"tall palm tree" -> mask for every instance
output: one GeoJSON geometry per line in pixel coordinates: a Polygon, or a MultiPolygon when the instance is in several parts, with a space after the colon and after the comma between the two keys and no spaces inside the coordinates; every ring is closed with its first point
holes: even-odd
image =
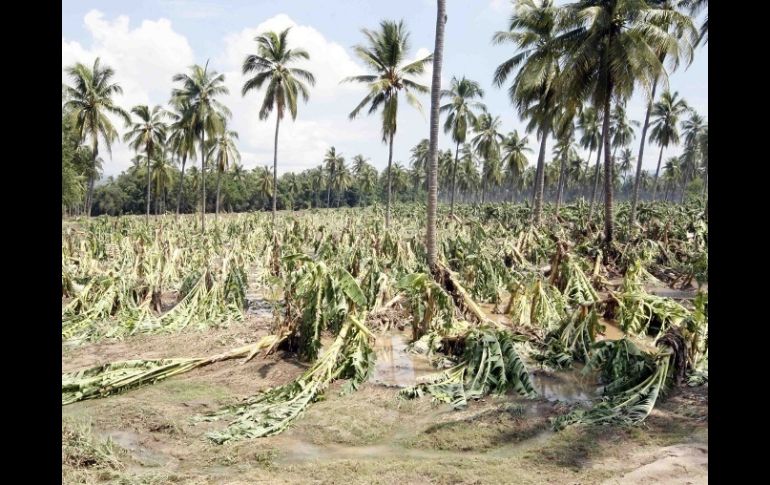
{"type": "Polygon", "coordinates": [[[368,114],[372,114],[382,107],[382,141],[389,144],[387,184],[386,227],[390,226],[390,211],[392,187],[391,172],[393,149],[393,139],[397,129],[398,98],[399,92],[404,92],[407,102],[414,107],[421,111],[421,105],[414,93],[428,93],[428,88],[407,77],[422,74],[425,70],[426,65],[432,61],[432,55],[409,63],[404,63],[410,48],[409,35],[402,20],[398,22],[382,20],[378,31],[362,29],[362,32],[367,39],[367,45],[358,45],[354,47],[355,54],[373,74],[348,77],[341,82],[357,82],[367,84],[369,92],[350,114],[349,119],[355,119],[364,107],[369,106],[368,114]]]}
{"type": "Polygon", "coordinates": [[[183,193],[183,186],[186,162],[188,158],[195,159],[196,155],[195,144],[195,129],[191,122],[192,118],[189,116],[190,106],[187,100],[181,99],[175,103],[173,99],[171,104],[174,111],[169,113],[169,117],[171,118],[169,139],[168,141],[173,154],[178,157],[181,157],[181,162],[179,186],[177,197],[176,216],[179,217],[183,193]]]}
{"type": "Polygon", "coordinates": [[[520,67],[508,91],[509,97],[523,118],[528,118],[527,132],[535,129],[540,139],[540,147],[533,196],[534,207],[533,221],[536,226],[540,224],[542,211],[546,144],[551,131],[559,94],[557,83],[560,73],[559,59],[562,53],[560,49],[554,41],[558,31],[557,20],[559,9],[555,7],[552,0],[517,0],[508,31],[498,32],[493,37],[494,44],[514,43],[520,51],[498,66],[494,74],[494,82],[499,87],[503,85],[514,68],[520,67]]]}
{"type": "Polygon", "coordinates": [[[689,119],[683,121],[681,125],[685,148],[681,158],[682,172],[682,179],[683,185],[681,203],[684,202],[685,191],[686,185],[689,179],[689,175],[698,170],[701,163],[701,155],[700,151],[702,138],[706,126],[704,118],[692,109],[689,119]]]}
{"type": "MultiPolygon", "coordinates": [[[[667,59],[668,70],[673,71],[679,67],[680,59],[686,61],[688,65],[692,62],[693,45],[698,42],[694,40],[696,34],[690,18],[676,10],[677,6],[673,0],[650,0],[649,3],[656,8],[667,12],[668,16],[661,19],[659,27],[663,29],[674,33],[677,37],[679,42],[662,45],[657,57],[662,64],[667,59]]],[[[640,143],[632,201],[631,205],[630,224],[634,223],[636,219],[636,210],[638,201],[644,151],[647,139],[647,132],[650,125],[650,118],[655,100],[655,96],[660,76],[653,81],[652,88],[647,103],[647,107],[640,137],[640,143]]]]}
{"type": "Polygon", "coordinates": [[[217,96],[229,94],[228,88],[224,85],[225,79],[224,74],[220,74],[213,70],[208,71],[208,62],[205,67],[195,65],[190,67],[190,74],[179,73],[173,76],[172,81],[181,83],[181,87],[172,90],[172,103],[187,103],[190,109],[186,111],[185,123],[190,123],[199,143],[201,158],[200,182],[201,188],[201,231],[205,234],[206,192],[206,172],[207,168],[206,147],[206,137],[213,138],[223,130],[225,120],[232,116],[229,109],[216,99],[217,96]]]}
{"type": "MultiPolygon", "coordinates": [[[[276,109],[276,120],[274,142],[273,185],[277,188],[277,151],[279,126],[287,108],[293,120],[297,118],[297,98],[300,94],[306,103],[309,98],[309,92],[305,82],[312,86],[316,83],[312,73],[306,70],[289,66],[300,60],[309,60],[310,56],[305,49],[288,47],[287,38],[290,27],[279,33],[268,32],[254,38],[258,45],[258,53],[249,55],[244,60],[242,70],[243,75],[257,73],[245,82],[242,88],[243,97],[251,90],[260,89],[267,82],[264,99],[259,112],[259,120],[266,120],[272,111],[276,109]]],[[[277,189],[273,193],[272,221],[275,228],[277,200],[277,189]]]]}
{"type": "Polygon", "coordinates": [[[679,143],[679,134],[678,125],[680,117],[689,112],[690,109],[685,100],[678,97],[678,92],[665,91],[662,95],[660,100],[653,107],[652,113],[653,119],[651,126],[650,140],[656,143],[660,146],[660,150],[658,162],[653,184],[653,190],[652,199],[655,200],[663,153],[664,149],[670,145],[679,143]]]}
{"type": "Polygon", "coordinates": [[[575,146],[574,133],[574,129],[565,129],[560,135],[556,144],[554,145],[553,154],[555,160],[559,160],[559,169],[556,204],[556,208],[557,216],[561,204],[562,194],[566,180],[569,161],[577,157],[577,152],[575,146]]]}
{"type": "Polygon", "coordinates": [[[228,130],[224,125],[222,132],[215,138],[207,156],[210,158],[213,157],[217,172],[217,183],[215,207],[215,225],[217,222],[220,204],[221,178],[223,173],[229,170],[231,162],[237,162],[242,159],[234,141],[238,139],[238,133],[232,130],[228,130]]]}
{"type": "Polygon", "coordinates": [[[345,163],[344,158],[340,157],[340,163],[335,167],[334,176],[332,180],[332,187],[336,194],[337,206],[338,208],[340,205],[340,195],[350,187],[353,181],[349,170],[345,163]]]}
{"type": "Polygon", "coordinates": [[[320,166],[314,169],[313,168],[310,178],[311,182],[310,183],[315,195],[315,199],[316,207],[320,206],[319,194],[322,189],[324,180],[324,171],[323,166],[320,166]]]}
{"type": "MultiPolygon", "coordinates": [[[[601,124],[600,115],[594,107],[590,106],[585,108],[578,117],[577,128],[581,131],[580,144],[582,148],[589,150],[587,160],[590,166],[590,160],[593,150],[597,150],[597,154],[595,168],[593,189],[591,196],[590,208],[589,212],[593,213],[593,207],[598,186],[602,138],[601,140],[601,124]]],[[[588,181],[588,171],[590,167],[587,164],[584,178],[588,181]]]]}
{"type": "MultiPolygon", "coordinates": [[[[264,195],[266,201],[275,197],[275,184],[276,180],[268,166],[264,166],[262,169],[257,171],[257,183],[259,191],[264,195]]],[[[264,203],[262,207],[266,207],[264,203]]]]}
{"type": "Polygon", "coordinates": [[[500,166],[500,145],[505,139],[504,135],[499,130],[501,123],[500,117],[493,117],[488,113],[484,112],[477,119],[475,130],[477,134],[471,141],[477,155],[483,160],[482,177],[482,203],[484,203],[487,182],[491,182],[496,185],[499,185],[501,177],[500,166]]]}
{"type": "Polygon", "coordinates": [[[427,182],[429,167],[429,139],[423,139],[410,150],[411,156],[410,158],[412,169],[416,172],[420,173],[424,180],[427,188],[427,182]]]}
{"type": "Polygon", "coordinates": [[[620,158],[618,166],[619,172],[623,175],[624,183],[626,183],[627,175],[631,171],[633,163],[633,154],[629,148],[624,148],[620,154],[620,158]]]}
{"type": "Polygon", "coordinates": [[[124,142],[129,144],[131,148],[137,151],[144,149],[147,160],[146,212],[146,222],[149,223],[149,219],[151,195],[151,172],[150,161],[156,155],[155,150],[161,151],[166,139],[166,131],[167,127],[164,121],[167,115],[165,110],[160,106],[156,106],[151,109],[146,105],[136,105],[131,111],[139,120],[132,124],[129,131],[124,136],[124,142]]]}
{"type": "MultiPolygon", "coordinates": [[[[679,0],[679,7],[688,9],[690,16],[694,17],[700,13],[704,9],[708,9],[708,0],[679,0]]],[[[700,28],[698,43],[703,42],[708,44],[708,14],[706,14],[705,18],[700,28]]]]}
{"type": "Polygon", "coordinates": [[[666,183],[666,189],[664,201],[668,201],[669,191],[670,189],[674,189],[679,180],[681,180],[681,166],[679,157],[670,157],[666,162],[664,168],[664,174],[663,178],[666,183]]]}
{"type": "MultiPolygon", "coordinates": [[[[90,137],[92,162],[94,166],[99,153],[99,138],[101,137],[111,156],[111,143],[118,137],[118,133],[107,115],[112,114],[122,119],[126,125],[130,125],[130,118],[127,112],[115,104],[113,97],[122,94],[122,89],[119,84],[110,82],[115,74],[113,69],[108,66],[102,66],[97,56],[91,69],[80,62],[64,70],[72,80],[73,86],[66,85],[62,88],[65,101],[63,107],[70,112],[74,126],[79,135],[79,143],[85,143],[86,138],[90,137]]],[[[89,176],[86,198],[86,213],[90,218],[95,178],[95,169],[89,176]]]]}
{"type": "Polygon", "coordinates": [[[566,7],[565,32],[559,36],[556,43],[563,45],[566,51],[564,69],[564,92],[577,96],[589,92],[592,104],[603,111],[602,139],[604,147],[604,190],[605,194],[604,243],[607,248],[612,246],[614,235],[614,222],[612,180],[612,161],[610,155],[611,140],[609,134],[611,101],[616,100],[624,101],[630,98],[635,84],[639,83],[650,87],[663,71],[658,55],[663,45],[677,42],[675,36],[656,27],[667,14],[664,10],[650,9],[645,2],[624,0],[580,0],[566,7]]]}
{"type": "Polygon", "coordinates": [[[352,163],[353,163],[352,168],[353,173],[356,177],[360,176],[362,172],[365,168],[369,159],[360,154],[353,156],[352,163]]]}
{"type": "Polygon", "coordinates": [[[459,180],[458,187],[464,195],[466,199],[478,190],[481,184],[481,178],[478,170],[478,166],[476,158],[470,145],[464,144],[461,150],[461,154],[459,170],[459,180]]]}
{"type": "Polygon", "coordinates": [[[359,179],[360,188],[363,194],[366,194],[367,198],[365,199],[369,202],[377,184],[377,173],[375,169],[371,165],[367,165],[362,172],[359,179]]]}
{"type": "Polygon", "coordinates": [[[152,184],[155,188],[156,215],[161,214],[161,201],[163,201],[163,208],[165,211],[165,194],[169,185],[171,184],[173,171],[171,164],[161,150],[156,150],[156,155],[154,158],[152,165],[152,184]]]}
{"type": "Polygon", "coordinates": [[[328,174],[327,191],[327,207],[331,207],[330,200],[331,193],[336,174],[340,167],[344,165],[344,157],[340,154],[337,153],[335,147],[331,146],[327,152],[323,161],[326,165],[326,170],[328,174]]]}
{"type": "Polygon", "coordinates": [[[440,98],[449,98],[450,102],[440,107],[440,112],[449,112],[443,128],[445,133],[451,133],[452,140],[456,143],[455,162],[453,170],[450,203],[450,215],[454,214],[454,200],[456,188],[456,175],[460,143],[465,143],[468,131],[476,125],[477,117],[473,110],[485,110],[485,105],[472,100],[483,97],[483,91],[478,83],[464,77],[459,80],[453,76],[449,90],[442,90],[440,98]]]}
{"type": "Polygon", "coordinates": [[[512,184],[511,189],[511,202],[514,202],[516,180],[521,180],[528,163],[525,153],[532,151],[527,146],[527,137],[521,138],[515,129],[503,140],[502,147],[502,163],[509,175],[512,184]]]}
{"type": "Polygon", "coordinates": [[[438,175],[438,135],[441,82],[441,73],[443,62],[444,38],[444,29],[447,18],[446,13],[446,0],[437,0],[437,18],[436,22],[431,91],[429,150],[427,165],[427,183],[428,187],[427,216],[426,245],[428,264],[431,270],[436,274],[437,262],[437,239],[436,231],[438,175]]]}

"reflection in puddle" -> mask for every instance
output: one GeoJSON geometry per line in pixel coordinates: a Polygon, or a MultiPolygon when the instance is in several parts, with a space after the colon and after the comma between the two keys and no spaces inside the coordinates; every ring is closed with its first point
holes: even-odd
{"type": "Polygon", "coordinates": [[[376,361],[375,368],[369,382],[382,385],[397,387],[408,387],[414,385],[418,377],[437,372],[431,365],[426,356],[410,353],[406,350],[410,339],[404,334],[400,333],[386,333],[377,335],[375,343],[376,361]]]}
{"type": "Polygon", "coordinates": [[[539,395],[549,401],[576,402],[593,400],[601,396],[602,391],[602,387],[597,385],[597,378],[595,374],[591,374],[583,375],[579,369],[570,372],[548,373],[541,371],[535,371],[532,375],[533,384],[539,395]]]}

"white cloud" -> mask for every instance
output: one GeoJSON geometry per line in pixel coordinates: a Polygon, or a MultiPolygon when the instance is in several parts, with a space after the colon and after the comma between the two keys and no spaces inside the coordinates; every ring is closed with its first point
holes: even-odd
{"type": "MultiPolygon", "coordinates": [[[[184,36],[174,32],[170,20],[160,19],[156,21],[144,20],[140,26],[130,29],[128,16],[119,16],[113,21],[106,20],[101,12],[93,9],[84,16],[84,23],[92,38],[92,45],[88,48],[62,37],[62,69],[77,62],[92,65],[96,57],[101,57],[101,62],[113,68],[116,72],[114,80],[123,88],[123,95],[116,98],[117,103],[127,110],[137,104],[165,104],[172,89],[172,76],[194,63],[192,49],[184,36]]],[[[105,175],[113,175],[128,167],[133,156],[130,150],[120,142],[113,144],[113,156],[111,161],[104,150],[100,150],[105,161],[105,175]]],[[[124,125],[116,120],[116,126],[122,133],[124,125]]],[[[63,70],[62,82],[70,82],[63,70]]]]}
{"type": "Polygon", "coordinates": [[[181,0],[162,0],[160,4],[176,16],[187,18],[198,19],[211,18],[220,15],[223,11],[223,7],[215,3],[211,3],[199,1],[181,0]]]}

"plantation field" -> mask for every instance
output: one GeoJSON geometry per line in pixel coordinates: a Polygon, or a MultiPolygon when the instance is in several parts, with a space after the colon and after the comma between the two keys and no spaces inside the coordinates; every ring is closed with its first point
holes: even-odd
{"type": "Polygon", "coordinates": [[[196,216],[143,218],[131,217],[65,220],[62,237],[62,478],[65,483],[669,483],[707,483],[708,442],[707,225],[701,205],[641,204],[636,226],[626,224],[628,205],[617,207],[617,242],[609,249],[601,243],[602,218],[580,203],[562,207],[558,216],[546,205],[542,227],[533,229],[526,206],[462,207],[439,214],[439,271],[428,270],[423,241],[424,207],[395,205],[390,229],[384,230],[382,211],[377,208],[280,212],[274,229],[269,213],[231,214],[208,218],[203,236],[196,216]]]}

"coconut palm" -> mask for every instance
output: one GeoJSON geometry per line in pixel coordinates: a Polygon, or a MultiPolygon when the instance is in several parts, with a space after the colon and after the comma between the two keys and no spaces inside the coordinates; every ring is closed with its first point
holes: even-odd
{"type": "MultiPolygon", "coordinates": [[[[447,18],[446,13],[446,0],[437,0],[437,18],[436,22],[431,91],[430,128],[429,151],[427,165],[427,184],[428,188],[427,215],[426,248],[429,268],[436,274],[437,264],[437,242],[436,225],[438,198],[438,161],[439,157],[438,140],[438,129],[440,114],[441,73],[443,61],[444,39],[444,28],[447,18]]],[[[420,336],[415,333],[415,338],[420,336]]]]}
{"type": "Polygon", "coordinates": [[[321,192],[324,182],[324,169],[322,165],[321,165],[314,169],[313,169],[310,175],[310,184],[315,195],[315,199],[316,207],[319,207],[320,205],[319,193],[321,192]]]}
{"type": "Polygon", "coordinates": [[[452,140],[456,143],[455,161],[452,173],[452,185],[450,189],[450,215],[454,213],[454,200],[456,189],[456,175],[460,144],[465,143],[469,129],[473,129],[477,122],[477,116],[474,110],[485,111],[485,105],[472,100],[483,97],[483,91],[478,83],[463,77],[459,80],[453,76],[449,89],[441,91],[440,97],[450,99],[448,103],[441,106],[439,110],[448,114],[443,127],[445,133],[451,133],[452,140]]]}
{"type": "Polygon", "coordinates": [[[568,165],[570,160],[577,158],[578,154],[575,145],[574,133],[574,129],[566,129],[561,133],[557,142],[554,146],[553,153],[554,161],[558,160],[559,163],[556,205],[556,213],[558,215],[567,174],[568,165]]]}
{"type": "Polygon", "coordinates": [[[653,106],[652,117],[653,115],[652,128],[650,135],[650,140],[656,143],[660,146],[660,150],[658,162],[653,184],[653,191],[652,198],[655,200],[663,153],[664,149],[670,145],[679,143],[679,132],[678,125],[680,117],[689,112],[690,109],[685,100],[678,97],[678,92],[665,91],[662,95],[660,100],[653,106]]]}
{"type": "Polygon", "coordinates": [[[458,169],[459,175],[458,188],[464,195],[466,199],[477,190],[481,187],[481,178],[478,169],[478,164],[474,152],[469,144],[464,144],[461,150],[460,163],[458,169]]]}
{"type": "Polygon", "coordinates": [[[255,168],[258,189],[264,197],[264,201],[266,202],[275,196],[275,179],[269,167],[266,165],[261,169],[255,168]]]}
{"type": "MultiPolygon", "coordinates": [[[[91,145],[91,159],[94,166],[99,153],[99,137],[103,140],[109,154],[111,155],[111,144],[118,137],[118,133],[107,115],[111,114],[119,117],[126,125],[130,125],[130,118],[127,112],[115,104],[113,97],[122,94],[122,89],[119,84],[110,82],[115,74],[113,69],[108,66],[102,66],[97,56],[91,69],[80,62],[64,69],[66,73],[71,79],[74,86],[64,85],[63,90],[64,103],[63,108],[69,112],[79,139],[79,143],[85,143],[86,139],[90,137],[91,145]]],[[[88,179],[86,198],[86,213],[90,218],[96,170],[92,170],[88,179]]]]}
{"type": "Polygon", "coordinates": [[[153,160],[152,167],[152,173],[151,182],[155,189],[155,201],[156,205],[155,214],[160,214],[161,201],[163,201],[163,210],[165,210],[165,199],[164,195],[172,181],[173,173],[173,169],[171,164],[165,154],[160,150],[156,150],[156,155],[153,160]]]}
{"type": "Polygon", "coordinates": [[[344,166],[344,157],[340,154],[337,153],[335,148],[333,145],[326,153],[323,161],[326,165],[326,170],[328,174],[327,183],[327,207],[331,207],[330,202],[330,197],[337,170],[339,170],[339,167],[344,166]]]}
{"type": "Polygon", "coordinates": [[[164,121],[167,115],[166,111],[160,106],[156,106],[151,109],[146,105],[137,105],[130,111],[139,119],[131,125],[130,129],[123,137],[124,142],[129,144],[131,148],[137,151],[144,149],[147,160],[146,212],[146,222],[149,223],[150,204],[151,196],[151,170],[150,166],[151,160],[155,155],[155,150],[161,150],[166,139],[166,133],[167,127],[164,121]]]}
{"type": "MultiPolygon", "coordinates": [[[[257,73],[243,84],[242,91],[243,97],[250,91],[260,89],[267,82],[264,98],[259,113],[259,120],[266,120],[275,108],[276,120],[274,141],[273,186],[277,187],[277,147],[280,121],[284,118],[287,107],[293,121],[297,118],[297,99],[299,94],[306,103],[309,98],[309,92],[305,82],[312,86],[316,83],[312,73],[306,70],[289,66],[300,60],[309,60],[310,57],[306,50],[299,48],[289,48],[287,38],[290,27],[278,33],[268,32],[254,38],[258,45],[258,53],[249,55],[243,60],[242,71],[243,75],[257,73]]],[[[273,192],[272,209],[272,220],[274,229],[277,203],[277,189],[273,192]]]]}
{"type": "Polygon", "coordinates": [[[188,115],[190,106],[187,100],[181,99],[175,103],[171,103],[173,111],[169,112],[169,116],[171,120],[169,127],[169,138],[168,142],[171,150],[174,155],[181,158],[181,162],[179,186],[177,197],[176,216],[179,216],[182,201],[184,176],[186,163],[188,158],[195,159],[196,155],[195,144],[195,129],[191,122],[191,116],[188,115]]]}
{"type": "Polygon", "coordinates": [[[423,139],[410,150],[411,156],[410,158],[412,170],[416,172],[421,173],[424,180],[427,184],[429,159],[429,139],[423,139]]]}
{"type": "Polygon", "coordinates": [[[546,146],[556,112],[559,93],[557,83],[560,73],[559,59],[562,53],[561,49],[553,42],[558,32],[557,20],[559,9],[555,7],[552,0],[517,0],[508,31],[494,33],[493,43],[514,43],[520,51],[495,68],[494,81],[498,88],[505,83],[514,68],[520,67],[508,91],[509,96],[522,118],[529,119],[526,131],[536,130],[540,140],[540,147],[533,196],[534,209],[533,214],[533,221],[536,226],[540,224],[542,211],[546,146]]]}
{"type": "MultiPolygon", "coordinates": [[[[696,33],[692,24],[692,19],[678,12],[674,0],[650,0],[650,4],[657,9],[666,11],[668,15],[662,18],[659,27],[675,34],[679,42],[661,45],[658,54],[658,59],[662,62],[667,61],[669,72],[678,68],[682,59],[689,65],[692,61],[694,44],[698,42],[694,40],[696,33]]],[[[639,194],[640,175],[642,171],[643,158],[647,137],[647,131],[649,127],[651,114],[655,100],[656,89],[659,83],[659,77],[654,80],[648,99],[647,107],[640,137],[639,154],[637,160],[636,173],[631,207],[630,224],[634,223],[636,219],[636,211],[639,194]]]]}
{"type": "Polygon", "coordinates": [[[694,174],[700,167],[701,163],[701,147],[702,137],[706,126],[704,118],[692,109],[689,119],[685,120],[681,123],[682,132],[684,139],[684,151],[681,158],[682,180],[683,186],[681,203],[684,203],[685,188],[689,178],[690,174],[694,174]]]}
{"type": "Polygon", "coordinates": [[[215,207],[215,225],[217,222],[220,204],[221,178],[223,173],[229,170],[231,162],[237,162],[242,159],[234,141],[238,139],[238,133],[232,130],[228,130],[225,125],[222,132],[214,139],[211,147],[207,155],[210,159],[213,158],[217,172],[217,183],[215,207]]]}
{"type": "Polygon", "coordinates": [[[345,163],[344,158],[340,157],[339,163],[335,168],[334,174],[331,185],[336,194],[337,204],[338,208],[340,205],[340,195],[344,193],[352,184],[353,180],[349,170],[345,163]]]}
{"type": "Polygon", "coordinates": [[[357,177],[360,176],[362,172],[365,168],[369,160],[362,155],[358,154],[353,157],[352,162],[353,163],[352,168],[353,175],[357,177]]]}
{"type": "Polygon", "coordinates": [[[679,157],[670,157],[666,162],[664,168],[664,173],[663,177],[666,187],[664,201],[668,201],[669,190],[674,190],[675,186],[681,178],[681,167],[679,157]]]}
{"type": "MultiPolygon", "coordinates": [[[[597,149],[597,154],[595,166],[594,181],[589,212],[593,213],[593,207],[598,186],[600,162],[601,150],[601,114],[593,107],[590,106],[583,109],[577,120],[577,127],[581,133],[580,142],[581,148],[589,150],[587,160],[590,165],[591,153],[597,149]]],[[[586,172],[583,179],[589,180],[588,174],[589,166],[586,166],[586,172]]]]}
{"type": "Polygon", "coordinates": [[[621,151],[618,166],[619,173],[623,175],[624,185],[626,182],[628,173],[631,171],[633,163],[633,154],[629,148],[625,148],[621,151]]]}
{"type": "Polygon", "coordinates": [[[565,31],[555,42],[565,48],[564,77],[561,87],[564,93],[576,96],[589,93],[592,104],[603,111],[602,141],[604,146],[604,190],[605,194],[604,243],[608,248],[613,244],[614,218],[613,209],[611,143],[609,132],[612,100],[621,101],[629,99],[636,83],[650,87],[659,76],[664,73],[658,54],[665,46],[677,43],[675,35],[658,28],[662,20],[668,16],[666,11],[650,8],[645,2],[622,0],[580,0],[566,7],[565,31]]]}
{"type": "Polygon", "coordinates": [[[355,54],[373,74],[354,76],[343,79],[342,82],[357,82],[366,84],[370,91],[348,116],[351,120],[356,118],[362,109],[368,105],[368,114],[372,114],[382,107],[382,141],[389,146],[387,183],[386,228],[390,223],[390,211],[392,187],[391,172],[393,149],[393,139],[397,129],[398,95],[403,92],[408,103],[421,111],[421,106],[413,91],[417,93],[427,93],[429,89],[406,76],[422,75],[427,64],[431,62],[432,56],[410,62],[405,62],[410,47],[409,36],[403,21],[398,22],[383,20],[378,31],[362,29],[362,32],[367,39],[367,45],[358,45],[354,47],[355,54]]]}
{"type": "Polygon", "coordinates": [[[366,198],[367,202],[370,200],[371,196],[374,192],[377,185],[377,174],[376,169],[370,165],[366,164],[368,165],[363,169],[361,174],[359,177],[359,187],[363,194],[366,194],[366,198]]]}
{"type": "Polygon", "coordinates": [[[484,112],[478,117],[475,127],[477,134],[471,141],[473,147],[477,156],[483,161],[482,176],[482,190],[481,199],[484,204],[487,181],[493,183],[493,186],[499,186],[502,176],[500,169],[500,144],[505,138],[503,134],[499,132],[501,121],[499,117],[493,117],[488,113],[484,112]]]}
{"type": "MultiPolygon", "coordinates": [[[[700,13],[704,9],[708,9],[708,0],[679,0],[678,7],[688,9],[690,15],[694,17],[700,13]]],[[[708,44],[708,15],[707,13],[700,28],[698,43],[703,42],[708,44]]]]}
{"type": "Polygon", "coordinates": [[[175,88],[172,92],[172,104],[186,103],[189,108],[186,112],[185,122],[190,124],[199,143],[201,158],[200,180],[201,192],[201,229],[205,234],[206,192],[206,172],[207,168],[206,147],[206,137],[212,138],[222,131],[226,119],[232,116],[229,109],[216,99],[217,96],[229,94],[228,88],[224,86],[225,76],[213,70],[208,70],[208,62],[204,68],[198,65],[191,66],[189,75],[181,73],[173,76],[172,81],[181,83],[181,87],[175,88]]]}
{"type": "Polygon", "coordinates": [[[507,172],[512,185],[511,188],[511,202],[514,202],[515,187],[517,182],[521,180],[528,163],[525,152],[531,152],[531,149],[527,147],[528,137],[520,138],[518,131],[514,130],[504,139],[501,146],[502,156],[502,164],[507,172]]]}

